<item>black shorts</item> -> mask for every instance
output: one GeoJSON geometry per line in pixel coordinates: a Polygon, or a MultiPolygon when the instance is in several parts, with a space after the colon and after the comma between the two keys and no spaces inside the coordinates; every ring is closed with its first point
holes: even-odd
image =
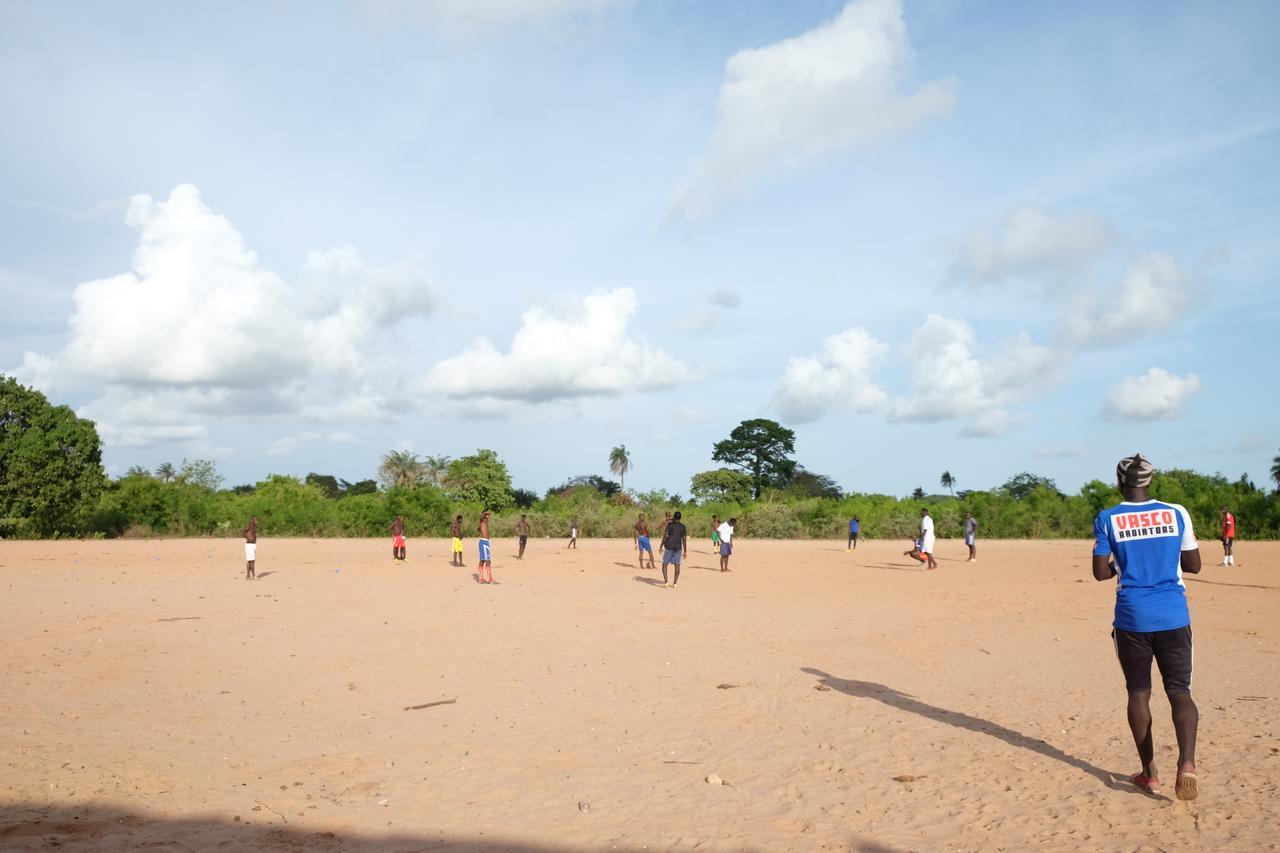
{"type": "Polygon", "coordinates": [[[1190,625],[1176,629],[1145,633],[1113,629],[1112,636],[1128,690],[1150,690],[1152,685],[1151,676],[1151,665],[1153,657],[1158,665],[1166,693],[1189,693],[1191,688],[1193,663],[1193,639],[1190,625]]]}
{"type": "Polygon", "coordinates": [[[527,541],[527,535],[520,535],[518,539],[518,544],[522,546],[526,545],[527,541]]]}
{"type": "Polygon", "coordinates": [[[1227,548],[1231,548],[1234,541],[1234,537],[1223,537],[1222,540],[1223,545],[1227,548]]]}

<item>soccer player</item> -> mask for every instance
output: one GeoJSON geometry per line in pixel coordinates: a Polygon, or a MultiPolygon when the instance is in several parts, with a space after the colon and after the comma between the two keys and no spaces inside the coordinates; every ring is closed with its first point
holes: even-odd
{"type": "Polygon", "coordinates": [[[860,522],[858,516],[854,516],[849,519],[848,541],[846,550],[849,551],[856,549],[860,527],[860,522]]]}
{"type": "Polygon", "coordinates": [[[578,517],[575,515],[571,520],[571,531],[569,543],[565,547],[577,550],[577,542],[579,527],[578,517]]]}
{"type": "Polygon", "coordinates": [[[964,529],[965,533],[965,542],[969,549],[969,555],[968,562],[972,562],[976,561],[976,530],[979,524],[971,512],[966,512],[964,529]]]}
{"type": "Polygon", "coordinates": [[[729,559],[732,554],[736,523],[736,518],[732,518],[720,525],[718,529],[720,544],[720,572],[729,572],[729,559]]]}
{"type": "Polygon", "coordinates": [[[256,547],[259,522],[256,515],[251,517],[250,523],[242,532],[245,542],[246,572],[246,580],[256,579],[256,547]]]}
{"type": "Polygon", "coordinates": [[[638,520],[633,529],[633,538],[638,552],[640,568],[644,570],[644,554],[648,552],[649,568],[654,570],[654,554],[650,539],[650,531],[644,516],[640,514],[638,520]]]}
{"type": "Polygon", "coordinates": [[[526,548],[528,537],[530,534],[530,527],[525,514],[521,514],[520,519],[516,526],[516,530],[518,537],[518,553],[517,558],[522,559],[526,548]]]}
{"type": "Polygon", "coordinates": [[[721,539],[719,531],[721,523],[717,514],[713,514],[711,521],[711,543],[714,554],[720,552],[721,539]]]}
{"type": "Polygon", "coordinates": [[[927,558],[921,554],[921,540],[917,537],[913,542],[912,548],[902,554],[909,557],[922,563],[927,562],[927,558]]]}
{"type": "Polygon", "coordinates": [[[393,559],[402,561],[406,559],[406,541],[404,535],[404,523],[401,515],[397,515],[394,521],[390,527],[390,531],[393,535],[393,559]]]}
{"type": "Polygon", "coordinates": [[[662,567],[664,587],[674,588],[678,583],[682,558],[687,556],[688,547],[686,526],[681,522],[681,513],[676,511],[670,522],[665,527],[662,543],[664,553],[662,567]],[[668,584],[668,564],[674,565],[674,580],[668,584]]]}
{"type": "Polygon", "coordinates": [[[1232,548],[1235,536],[1235,518],[1225,505],[1221,509],[1220,515],[1221,521],[1221,540],[1224,551],[1223,561],[1218,565],[1235,565],[1232,553],[1232,548]]]}
{"type": "Polygon", "coordinates": [[[479,534],[478,547],[479,558],[478,569],[479,582],[493,584],[491,560],[491,546],[489,538],[489,522],[490,512],[486,509],[481,513],[478,530],[479,534]]]}
{"type": "Polygon", "coordinates": [[[937,569],[937,564],[934,558],[935,539],[934,524],[927,508],[922,508],[921,512],[920,535],[920,545],[919,550],[922,556],[928,558],[921,562],[927,562],[927,570],[937,569]]]}
{"type": "Polygon", "coordinates": [[[452,540],[452,560],[451,565],[461,567],[465,565],[463,561],[463,518],[462,514],[457,514],[454,520],[451,528],[452,540]]]}
{"type": "Polygon", "coordinates": [[[1193,655],[1192,632],[1182,572],[1199,573],[1201,560],[1190,516],[1183,506],[1151,500],[1148,491],[1154,470],[1150,462],[1139,454],[1119,461],[1116,471],[1123,502],[1102,511],[1096,516],[1092,571],[1098,581],[1118,578],[1112,635],[1128,692],[1127,716],[1142,767],[1132,780],[1142,790],[1155,794],[1161,784],[1155,767],[1150,704],[1152,659],[1157,662],[1171,709],[1178,750],[1176,796],[1187,801],[1198,796],[1195,757],[1198,711],[1191,694],[1193,655]]]}

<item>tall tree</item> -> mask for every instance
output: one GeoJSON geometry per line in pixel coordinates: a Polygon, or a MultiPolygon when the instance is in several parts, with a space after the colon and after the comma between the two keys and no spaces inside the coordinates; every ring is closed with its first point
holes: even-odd
{"type": "Polygon", "coordinates": [[[126,478],[133,477],[139,477],[146,478],[152,476],[150,471],[144,467],[139,465],[134,465],[129,468],[124,475],[126,478]]]}
{"type": "Polygon", "coordinates": [[[769,419],[752,419],[741,422],[726,439],[716,443],[713,448],[712,459],[740,469],[751,477],[753,497],[758,498],[762,489],[771,486],[782,487],[788,484],[796,468],[796,462],[790,457],[794,452],[794,432],[769,419]]]}
{"type": "Polygon", "coordinates": [[[341,489],[338,480],[334,475],[324,475],[312,472],[308,474],[303,482],[308,485],[313,485],[321,489],[327,498],[334,499],[340,497],[341,489]]]}
{"type": "Polygon", "coordinates": [[[694,499],[702,503],[713,502],[721,502],[745,504],[750,501],[752,493],[752,480],[747,474],[727,468],[721,468],[698,473],[692,476],[690,491],[694,499]]]}
{"type": "Polygon", "coordinates": [[[1278,491],[1280,488],[1280,455],[1277,455],[1273,460],[1273,462],[1270,473],[1272,479],[1275,483],[1278,491]]]}
{"type": "Polygon", "coordinates": [[[200,459],[188,460],[184,458],[181,466],[175,478],[177,482],[195,485],[213,491],[219,490],[223,482],[223,478],[217,471],[213,461],[200,459]]]}
{"type": "Polygon", "coordinates": [[[388,488],[398,487],[413,488],[417,487],[424,479],[422,464],[416,453],[406,450],[395,450],[384,455],[378,470],[379,480],[388,488]]]}
{"type": "Polygon", "coordinates": [[[940,482],[941,486],[948,489],[953,497],[954,495],[954,486],[956,481],[949,471],[944,471],[940,478],[940,482]]]}
{"type": "Polygon", "coordinates": [[[916,487],[913,491],[911,497],[914,500],[922,500],[925,498],[925,494],[924,490],[920,487],[916,487]]]}
{"type": "Polygon", "coordinates": [[[443,486],[445,477],[449,466],[452,461],[452,457],[445,455],[429,455],[421,463],[421,469],[426,480],[437,486],[443,486]]]}
{"type": "Polygon", "coordinates": [[[632,467],[629,453],[624,444],[613,448],[610,452],[609,459],[609,467],[611,472],[619,476],[621,489],[625,492],[625,476],[632,467]]]}
{"type": "Polygon", "coordinates": [[[158,466],[155,472],[156,478],[166,483],[171,482],[176,478],[177,472],[174,466],[168,462],[164,462],[158,466]]]}
{"type": "Polygon", "coordinates": [[[500,511],[511,507],[515,502],[510,476],[505,463],[501,462],[494,450],[480,449],[474,455],[462,457],[450,463],[445,479],[446,494],[455,501],[480,504],[489,510],[500,511]]]}
{"type": "Polygon", "coordinates": [[[93,422],[79,417],[67,406],[53,406],[40,391],[25,387],[12,378],[0,376],[0,519],[41,535],[76,531],[96,503],[107,482],[101,462],[100,440],[93,422]]]}

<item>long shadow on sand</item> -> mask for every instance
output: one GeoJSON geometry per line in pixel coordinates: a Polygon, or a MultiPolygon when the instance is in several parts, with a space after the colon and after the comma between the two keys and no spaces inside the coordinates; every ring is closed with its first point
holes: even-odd
{"type": "Polygon", "coordinates": [[[660,587],[664,586],[663,582],[659,579],[636,575],[633,578],[634,581],[644,583],[652,586],[656,586],[660,587]]]}
{"type": "Polygon", "coordinates": [[[861,564],[865,567],[886,570],[903,571],[908,572],[919,573],[927,571],[923,566],[915,567],[882,563],[880,564],[870,563],[872,564],[861,564]]]}
{"type": "Polygon", "coordinates": [[[1195,583],[1222,586],[1247,588],[1254,589],[1280,590],[1280,587],[1271,586],[1256,584],[1237,583],[1221,581],[1213,581],[1205,579],[1193,578],[1184,576],[1183,580],[1195,583]]]}
{"type": "Polygon", "coordinates": [[[1110,788],[1145,795],[1130,784],[1127,776],[1106,771],[1040,740],[980,718],[925,703],[909,695],[877,683],[837,678],[815,668],[804,667],[801,671],[819,677],[822,685],[856,698],[871,699],[927,719],[996,738],[1010,745],[1054,759],[1091,775],[1110,788]]]}
{"type": "MultiPolygon", "coordinates": [[[[563,844],[506,838],[449,835],[426,828],[382,833],[337,833],[281,823],[281,818],[268,812],[244,812],[245,822],[208,817],[177,817],[100,804],[84,805],[25,802],[4,802],[0,804],[0,848],[7,850],[41,850],[80,851],[150,849],[186,851],[201,850],[262,851],[321,851],[325,853],[405,853],[423,851],[471,851],[475,853],[553,853],[566,848],[563,844]]],[[[847,849],[864,853],[895,853],[894,849],[869,838],[850,837],[847,849]]],[[[610,849],[631,853],[652,847],[656,839],[650,838],[647,846],[615,845],[610,849]]],[[[749,853],[755,848],[742,847],[749,853]]]]}

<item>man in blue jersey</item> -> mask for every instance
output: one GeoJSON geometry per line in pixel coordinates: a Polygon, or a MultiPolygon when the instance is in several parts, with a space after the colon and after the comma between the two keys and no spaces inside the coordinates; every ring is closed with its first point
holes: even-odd
{"type": "Polygon", "coordinates": [[[849,521],[848,540],[846,551],[850,551],[856,549],[858,540],[858,535],[860,531],[860,522],[857,516],[852,516],[849,521]]]}
{"type": "Polygon", "coordinates": [[[1179,751],[1175,791],[1178,799],[1191,800],[1198,796],[1195,757],[1198,711],[1190,693],[1193,661],[1192,634],[1182,572],[1199,573],[1202,564],[1190,516],[1182,506],[1149,499],[1148,491],[1154,468],[1141,454],[1121,460],[1116,469],[1123,502],[1097,514],[1092,568],[1095,579],[1102,581],[1117,577],[1113,638],[1128,690],[1127,716],[1143,768],[1132,782],[1152,794],[1161,786],[1153,761],[1152,718],[1150,708],[1152,658],[1158,663],[1170,707],[1179,751]]]}

